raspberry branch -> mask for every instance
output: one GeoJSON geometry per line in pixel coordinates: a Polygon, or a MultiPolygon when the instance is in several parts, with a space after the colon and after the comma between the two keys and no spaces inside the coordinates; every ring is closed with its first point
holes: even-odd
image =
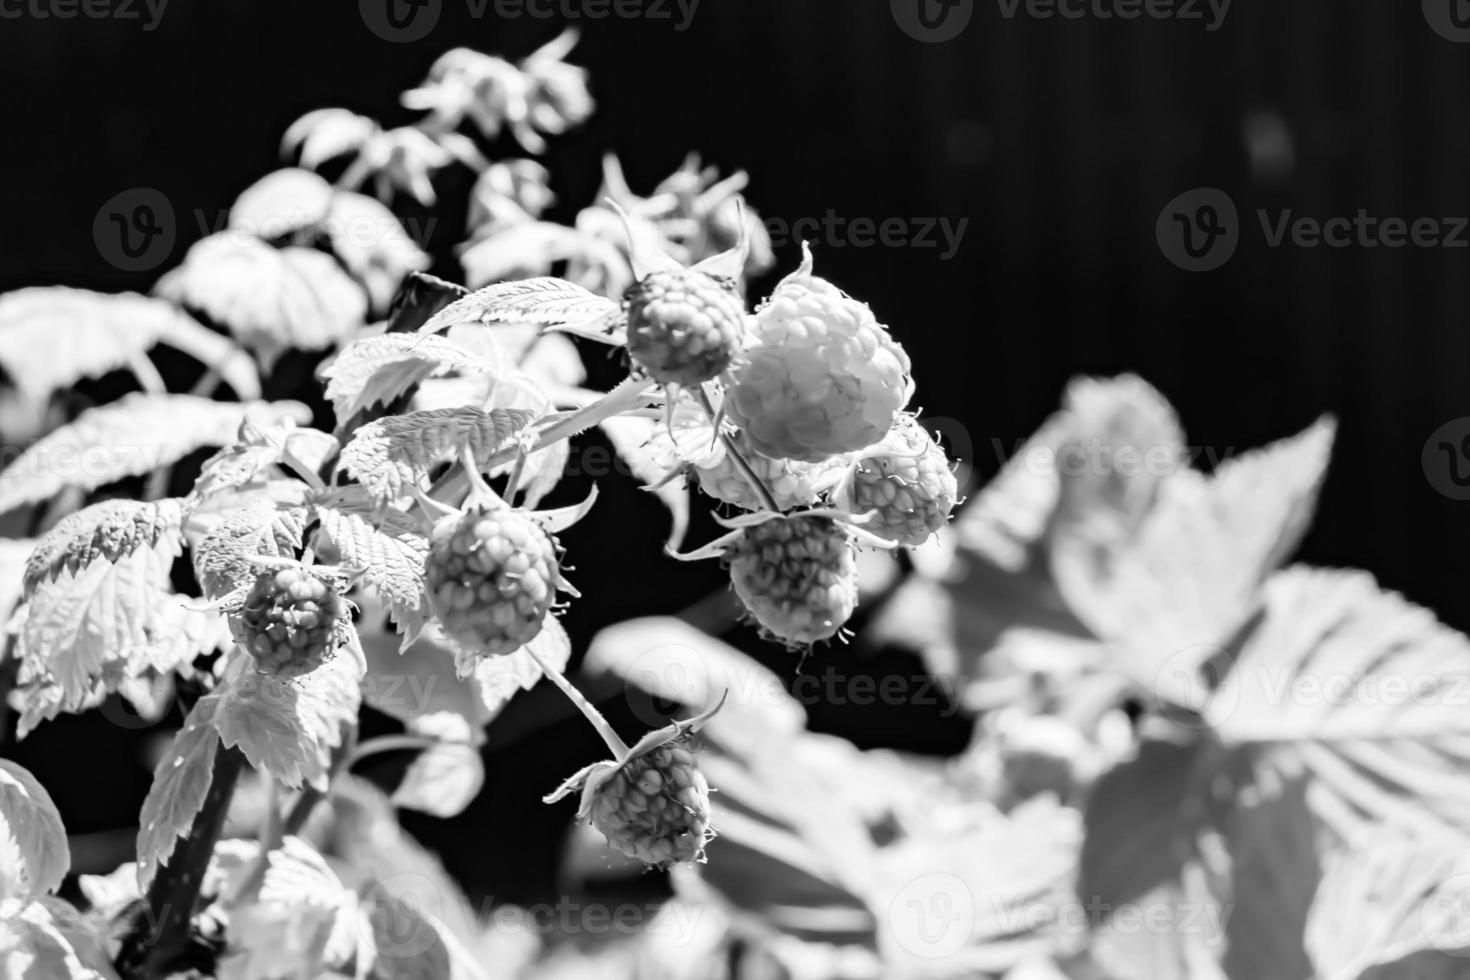
{"type": "Polygon", "coordinates": [[[537,653],[531,644],[522,648],[537,664],[543,672],[580,711],[602,738],[617,761],[621,762],[629,756],[630,749],[616,733],[606,719],[586,697],[566,679],[562,673],[546,663],[537,653]]]}

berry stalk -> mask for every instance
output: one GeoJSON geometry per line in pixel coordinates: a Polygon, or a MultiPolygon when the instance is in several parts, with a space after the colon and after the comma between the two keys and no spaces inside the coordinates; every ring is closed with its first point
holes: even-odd
{"type": "Polygon", "coordinates": [[[701,401],[719,435],[727,453],[760,499],[766,509],[774,513],[780,513],[782,509],[772,493],[746,459],[734,439],[729,433],[720,431],[719,417],[713,406],[706,390],[701,386],[699,390],[701,401]]]}
{"type": "Polygon", "coordinates": [[[530,644],[522,648],[535,661],[542,671],[580,711],[602,738],[618,762],[625,760],[630,752],[629,748],[616,733],[606,719],[586,697],[569,682],[562,673],[549,665],[539,656],[530,644]]]}

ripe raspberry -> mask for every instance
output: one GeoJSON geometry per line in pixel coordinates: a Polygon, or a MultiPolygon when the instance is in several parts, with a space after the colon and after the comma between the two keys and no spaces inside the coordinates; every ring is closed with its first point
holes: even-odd
{"type": "Polygon", "coordinates": [[[346,616],[346,603],[326,582],[299,568],[265,569],[257,578],[240,611],[230,619],[235,639],[254,657],[259,672],[291,678],[308,673],[322,664],[333,644],[333,635],[346,616]]]}
{"type": "Polygon", "coordinates": [[[872,445],[886,434],[911,393],[910,363],[906,354],[864,304],[850,298],[826,281],[812,275],[809,254],[801,269],[783,281],[755,318],[756,345],[747,350],[746,362],[738,368],[726,407],[729,418],[743,429],[753,448],[767,456],[812,462],[872,445]]]}
{"type": "Polygon", "coordinates": [[[510,654],[538,635],[561,581],[556,540],[524,512],[501,506],[490,508],[479,506],[468,509],[461,517],[440,522],[433,531],[424,566],[430,607],[449,636],[477,653],[492,656],[510,654]]]}
{"type": "Polygon", "coordinates": [[[681,739],[665,743],[628,762],[595,788],[587,811],[592,823],[616,847],[630,857],[665,867],[675,863],[702,859],[704,847],[710,836],[709,788],[694,755],[681,739]]]}
{"type": "MultiPolygon", "coordinates": [[[[763,456],[750,449],[743,438],[736,437],[737,446],[753,471],[771,492],[779,509],[783,511],[813,503],[843,477],[845,459],[839,457],[814,464],[763,456]]],[[[751,511],[763,510],[765,505],[729,453],[721,453],[713,463],[693,468],[701,489],[714,498],[751,511]]]]}
{"type": "Polygon", "coordinates": [[[909,546],[921,545],[947,522],[958,495],[957,483],[942,449],[911,416],[901,416],[886,438],[859,456],[834,494],[837,506],[857,514],[877,512],[862,528],[878,536],[909,546]]]}
{"type": "Polygon", "coordinates": [[[628,290],[628,348],[633,360],[657,381],[695,387],[727,370],[741,342],[744,329],[744,313],[737,296],[709,274],[692,270],[653,272],[628,290]]]}
{"type": "Polygon", "coordinates": [[[855,551],[847,527],[828,517],[794,516],[770,520],[747,527],[727,552],[733,586],[748,610],[766,631],[794,646],[808,646],[837,634],[856,608],[858,587],[855,551]]]}

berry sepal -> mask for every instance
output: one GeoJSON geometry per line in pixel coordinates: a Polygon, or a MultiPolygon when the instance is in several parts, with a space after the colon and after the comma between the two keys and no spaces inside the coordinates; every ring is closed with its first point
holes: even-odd
{"type": "Polygon", "coordinates": [[[557,802],[576,790],[582,793],[576,819],[590,821],[620,852],[649,864],[666,867],[679,862],[704,860],[704,848],[713,835],[710,825],[709,790],[694,753],[683,743],[723,707],[728,691],[712,709],[646,734],[619,759],[594,763],[576,772],[542,800],[547,803],[557,802]]]}

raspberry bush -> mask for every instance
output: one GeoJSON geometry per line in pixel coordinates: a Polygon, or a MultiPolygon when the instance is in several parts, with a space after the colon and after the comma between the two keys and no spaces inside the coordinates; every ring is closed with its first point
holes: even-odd
{"type": "MultiPolygon", "coordinates": [[[[428,110],[421,122],[391,130],[342,109],[310,112],[289,129],[284,145],[304,163],[269,175],[239,195],[224,229],[197,242],[148,297],[38,288],[0,298],[1,359],[39,405],[71,383],[124,367],[140,389],[45,432],[0,478],[0,508],[28,512],[39,537],[13,542],[12,696],[22,736],[46,720],[121,697],[147,718],[178,702],[186,712],[140,813],[136,858],[107,879],[84,878],[85,920],[54,895],[69,860],[58,813],[28,772],[6,764],[0,774],[0,814],[21,857],[0,863],[6,963],[55,947],[70,957],[57,975],[140,978],[192,974],[239,978],[400,976],[390,949],[406,918],[441,952],[414,966],[413,976],[483,976],[444,924],[326,863],[310,827],[348,820],[355,762],[378,751],[419,751],[391,802],[449,817],[479,791],[479,730],[517,692],[547,678],[591,724],[610,751],[547,798],[580,792],[579,818],[627,860],[664,868],[703,863],[717,828],[696,734],[715,708],[626,742],[565,673],[571,653],[557,594],[573,597],[558,536],[596,503],[541,508],[567,468],[568,442],[598,425],[678,517],[700,491],[734,530],[700,552],[726,555],[733,590],[763,634],[802,652],[841,633],[857,602],[856,549],[893,546],[862,527],[909,519],[935,531],[938,502],[868,492],[862,478],[913,392],[907,356],[866,306],[814,275],[812,256],[753,310],[743,297],[773,261],[762,225],[737,196],[745,181],[686,166],[646,199],[631,192],[610,160],[604,197],[569,227],[544,222],[549,174],[532,160],[488,160],[476,140],[508,130],[527,150],[584,119],[592,107],[566,35],[517,65],[463,49],[447,53],[404,104],[428,110]],[[477,170],[462,258],[469,288],[425,274],[434,259],[407,235],[391,207],[407,199],[434,207],[437,173],[452,164],[477,170]],[[357,739],[359,707],[396,710],[374,683],[387,657],[416,672],[447,661],[449,684],[471,693],[451,711],[407,714],[403,734],[357,739]],[[292,402],[260,398],[283,359],[317,354],[321,387],[292,402]],[[170,392],[147,355],[154,345],[174,346],[204,366],[188,394],[170,392]],[[619,349],[628,376],[605,392],[587,389],[581,349],[619,349]],[[225,820],[241,794],[259,796],[253,835],[225,820]],[[104,464],[70,472],[48,464],[62,454],[105,453],[104,464]]],[[[931,443],[917,487],[949,464],[931,443]]]]}
{"type": "Polygon", "coordinates": [[[6,702],[22,738],[52,718],[92,710],[181,723],[160,752],[128,861],[99,875],[98,837],[74,857],[59,808],[30,771],[0,758],[0,975],[23,980],[200,977],[234,980],[644,976],[937,977],[1377,977],[1463,974],[1470,716],[1459,699],[1470,641],[1359,572],[1281,566],[1307,528],[1335,437],[1332,421],[1205,473],[1194,470],[1173,408],[1137,377],[1074,381],[1060,410],[964,509],[952,461],[915,412],[903,309],[876,311],[819,275],[813,252],[754,304],[775,259],[744,185],[692,160],[643,197],[608,157],[601,194],[566,225],[548,220],[552,178],[537,160],[486,156],[512,139],[534,156],[593,109],[566,35],[516,64],[461,48],[446,53],[402,103],[425,116],[395,129],[341,108],[307,113],[285,135],[300,164],[263,177],[147,296],[39,286],[0,296],[0,364],[13,386],[0,427],[29,448],[0,473],[0,512],[33,536],[0,539],[6,702]],[[543,693],[606,745],[578,772],[542,772],[548,805],[576,795],[561,874],[592,889],[621,874],[658,907],[624,943],[566,942],[474,912],[448,872],[398,825],[400,809],[453,818],[482,793],[485,726],[518,697],[517,743],[565,747],[543,693]],[[722,563],[729,592],[670,617],[610,626],[577,659],[558,612],[575,600],[564,532],[599,504],[558,495],[574,443],[596,431],[670,511],[672,557],[722,563]],[[871,748],[811,729],[821,712],[879,697],[962,716],[970,746],[946,761],[871,748]],[[462,286],[427,273],[453,267],[410,237],[393,209],[454,207],[466,214],[462,286]],[[131,376],[137,390],[67,417],[67,389],[108,375],[131,376]],[[912,663],[867,688],[825,688],[832,662],[860,671],[907,656],[912,663]],[[764,644],[757,658],[719,641],[729,600],[764,644]],[[353,771],[365,757],[408,753],[392,794],[353,771]],[[727,531],[680,554],[695,500],[727,531]],[[188,356],[198,377],[165,381],[151,353],[160,346],[188,356]],[[298,400],[266,400],[312,357],[317,369],[298,400]],[[611,681],[639,723],[603,716],[611,681]],[[451,167],[474,172],[468,201],[452,201],[451,167]],[[614,384],[589,383],[592,364],[616,366],[614,384]],[[408,679],[424,696],[409,705],[390,679],[408,679]],[[869,618],[846,649],[860,602],[869,618]]]}

